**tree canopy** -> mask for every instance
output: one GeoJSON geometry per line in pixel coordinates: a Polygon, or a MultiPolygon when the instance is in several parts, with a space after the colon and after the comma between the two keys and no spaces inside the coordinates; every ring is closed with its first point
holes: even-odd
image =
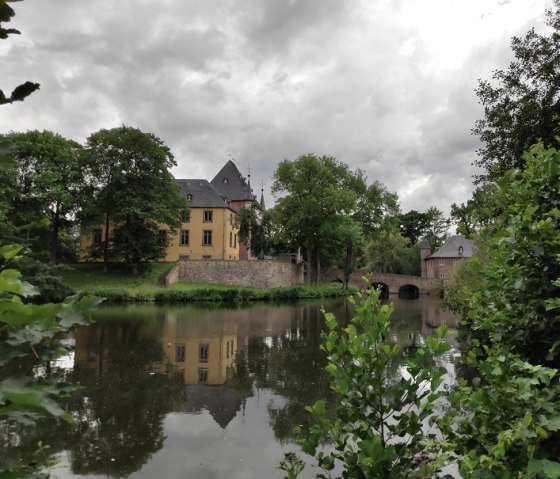
{"type": "Polygon", "coordinates": [[[179,227],[181,210],[188,210],[187,200],[180,195],[179,188],[169,170],[176,162],[168,147],[156,136],[131,127],[123,126],[109,130],[101,130],[91,135],[87,140],[84,167],[88,201],[83,206],[83,220],[90,224],[104,223],[105,235],[100,252],[93,249],[92,254],[101,254],[106,267],[110,259],[124,261],[136,269],[141,262],[163,258],[168,239],[159,233],[162,224],[172,231],[179,227]]]}
{"type": "Polygon", "coordinates": [[[363,249],[364,237],[383,227],[386,220],[399,210],[396,195],[388,192],[381,183],[375,182],[368,187],[364,173],[360,170],[352,172],[347,165],[330,156],[303,155],[292,161],[284,160],[278,166],[274,174],[273,193],[283,195],[277,201],[274,214],[282,234],[293,248],[303,247],[307,254],[308,269],[314,266],[315,281],[320,281],[321,262],[333,264],[343,268],[347,274],[359,265],[356,261],[363,249]]]}
{"type": "Polygon", "coordinates": [[[34,131],[22,133],[11,133],[2,137],[14,146],[13,156],[18,166],[5,175],[5,186],[10,192],[9,217],[16,228],[27,230],[19,234],[21,240],[23,235],[28,243],[34,239],[29,236],[32,228],[37,235],[42,230],[48,230],[50,238],[46,241],[39,242],[34,249],[36,254],[44,248],[43,244],[49,245],[49,262],[56,263],[59,246],[59,236],[63,227],[69,226],[78,206],[78,197],[82,182],[82,176],[79,159],[82,148],[79,144],[49,131],[34,131]]]}
{"type": "Polygon", "coordinates": [[[485,171],[476,179],[480,183],[490,182],[501,177],[509,168],[523,168],[525,163],[523,153],[540,140],[546,145],[553,146],[555,137],[559,134],[560,114],[560,32],[560,0],[554,0],[554,8],[547,11],[547,25],[552,29],[548,35],[537,34],[533,28],[523,37],[512,37],[511,46],[515,58],[505,70],[499,69],[494,72],[491,80],[480,80],[476,93],[484,109],[484,117],[476,122],[472,133],[480,137],[484,145],[478,150],[479,158],[475,163],[485,171]]]}

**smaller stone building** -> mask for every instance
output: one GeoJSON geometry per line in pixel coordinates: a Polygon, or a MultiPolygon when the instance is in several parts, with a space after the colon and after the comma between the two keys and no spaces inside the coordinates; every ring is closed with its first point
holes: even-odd
{"type": "Polygon", "coordinates": [[[428,241],[424,239],[421,244],[421,275],[426,278],[433,279],[439,279],[445,282],[453,280],[453,272],[454,268],[458,262],[465,258],[471,257],[473,253],[473,246],[472,241],[466,239],[464,235],[454,235],[447,239],[445,243],[436,251],[432,254],[431,247],[428,241]]]}

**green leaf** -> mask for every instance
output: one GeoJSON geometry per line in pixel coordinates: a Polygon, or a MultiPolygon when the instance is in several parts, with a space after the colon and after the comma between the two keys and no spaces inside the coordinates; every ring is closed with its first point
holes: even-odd
{"type": "Polygon", "coordinates": [[[560,463],[544,459],[542,460],[533,459],[529,461],[526,471],[527,479],[542,477],[544,476],[547,479],[560,479],[560,463]]]}

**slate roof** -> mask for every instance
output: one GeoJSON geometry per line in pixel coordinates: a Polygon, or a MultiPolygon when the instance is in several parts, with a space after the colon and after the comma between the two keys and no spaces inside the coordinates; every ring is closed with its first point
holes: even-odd
{"type": "Polygon", "coordinates": [[[207,180],[201,179],[176,179],[181,191],[180,191],[183,196],[193,195],[189,202],[189,207],[225,207],[229,208],[229,204],[207,180]]]}
{"type": "Polygon", "coordinates": [[[473,253],[473,246],[472,241],[466,239],[464,235],[454,235],[447,239],[445,243],[434,253],[425,259],[434,258],[456,258],[471,257],[473,253]]]}
{"type": "Polygon", "coordinates": [[[254,196],[250,185],[241,174],[232,160],[229,160],[212,180],[211,185],[218,191],[220,195],[228,199],[228,201],[253,201],[255,197],[254,196]]]}

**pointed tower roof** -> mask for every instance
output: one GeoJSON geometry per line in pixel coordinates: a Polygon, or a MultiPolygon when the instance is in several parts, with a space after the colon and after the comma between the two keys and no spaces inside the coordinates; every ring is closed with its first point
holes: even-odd
{"type": "Polygon", "coordinates": [[[225,197],[230,201],[252,201],[254,198],[250,185],[242,175],[232,160],[229,160],[213,179],[210,183],[219,193],[221,196],[225,197]]]}
{"type": "Polygon", "coordinates": [[[261,189],[261,195],[260,204],[262,211],[265,211],[266,209],[265,205],[264,192],[264,182],[262,182],[261,189]]]}

